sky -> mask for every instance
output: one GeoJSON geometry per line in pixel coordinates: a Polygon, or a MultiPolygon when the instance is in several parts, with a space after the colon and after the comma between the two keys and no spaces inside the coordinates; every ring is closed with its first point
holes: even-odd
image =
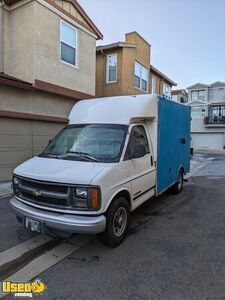
{"type": "Polygon", "coordinates": [[[96,42],[98,46],[119,41],[124,41],[126,32],[136,31],[148,41],[151,45],[151,64],[157,68],[166,75],[178,84],[177,88],[186,88],[191,85],[198,82],[209,84],[216,81],[221,81],[225,82],[225,0],[77,0],[95,24],[104,35],[104,40],[96,42]]]}

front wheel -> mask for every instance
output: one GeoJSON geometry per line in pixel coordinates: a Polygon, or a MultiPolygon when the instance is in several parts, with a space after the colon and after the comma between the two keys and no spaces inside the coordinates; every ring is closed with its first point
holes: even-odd
{"type": "Polygon", "coordinates": [[[177,194],[181,192],[183,187],[183,176],[184,174],[182,169],[180,169],[178,174],[177,181],[172,187],[172,193],[177,194]]]}
{"type": "Polygon", "coordinates": [[[105,244],[111,247],[115,247],[119,245],[124,239],[127,233],[129,227],[130,215],[130,207],[127,200],[123,197],[120,197],[113,201],[108,210],[106,214],[106,227],[104,232],[100,234],[99,235],[100,240],[105,244]]]}

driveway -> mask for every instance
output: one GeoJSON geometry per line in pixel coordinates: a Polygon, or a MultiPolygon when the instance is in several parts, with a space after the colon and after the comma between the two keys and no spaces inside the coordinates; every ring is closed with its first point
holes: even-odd
{"type": "MultiPolygon", "coordinates": [[[[95,236],[75,236],[65,241],[52,240],[45,236],[31,234],[17,224],[14,216],[8,207],[8,198],[1,199],[0,204],[0,265],[0,277],[16,280],[29,280],[38,276],[48,287],[39,299],[157,299],[225,299],[225,236],[224,232],[225,224],[225,156],[220,154],[200,154],[194,158],[195,171],[192,167],[193,175],[185,184],[183,193],[175,196],[168,192],[157,199],[151,199],[132,214],[130,231],[126,240],[118,248],[112,249],[102,245],[95,236]]],[[[6,296],[5,299],[12,299],[12,296],[6,296]]]]}

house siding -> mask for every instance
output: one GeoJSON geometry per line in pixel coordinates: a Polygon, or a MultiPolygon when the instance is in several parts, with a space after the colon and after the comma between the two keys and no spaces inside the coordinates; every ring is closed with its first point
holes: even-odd
{"type": "Polygon", "coordinates": [[[96,57],[95,51],[96,47],[96,42],[95,38],[77,27],[78,39],[78,68],[63,63],[60,59],[60,24],[62,19],[61,17],[35,1],[35,78],[47,82],[83,92],[91,95],[95,95],[95,79],[96,57]]]}
{"type": "Polygon", "coordinates": [[[41,116],[42,115],[54,117],[60,117],[64,118],[68,117],[69,113],[76,101],[72,99],[67,97],[59,96],[48,93],[33,91],[35,92],[14,88],[0,85],[0,110],[7,111],[11,111],[15,112],[36,114],[41,116]]]}
{"type": "Polygon", "coordinates": [[[35,76],[35,59],[34,36],[35,29],[34,24],[34,0],[24,5],[18,7],[10,11],[4,10],[4,73],[9,74],[12,76],[28,82],[34,82],[35,76]]]}
{"type": "Polygon", "coordinates": [[[123,93],[122,76],[123,67],[122,69],[123,55],[124,55],[122,49],[118,49],[116,50],[106,51],[102,53],[97,53],[96,58],[96,96],[101,97],[105,95],[109,96],[120,95],[123,93]],[[107,83],[106,80],[106,71],[107,59],[107,55],[113,54],[116,53],[117,55],[117,81],[113,83],[107,83]]]}
{"type": "Polygon", "coordinates": [[[23,5],[8,11],[4,10],[4,73],[28,82],[33,83],[36,79],[82,92],[91,95],[95,95],[95,79],[96,57],[95,48],[96,50],[96,37],[77,27],[78,37],[78,67],[76,68],[64,63],[60,60],[60,24],[62,17],[43,5],[36,1],[31,1],[23,5]]]}
{"type": "Polygon", "coordinates": [[[0,73],[3,72],[3,12],[2,5],[0,2],[0,73]]]}

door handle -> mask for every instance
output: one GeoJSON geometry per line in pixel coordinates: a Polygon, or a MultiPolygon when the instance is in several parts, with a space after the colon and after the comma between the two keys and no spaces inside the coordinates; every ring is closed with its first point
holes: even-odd
{"type": "Polygon", "coordinates": [[[151,166],[153,166],[153,156],[151,154],[151,166]]]}

